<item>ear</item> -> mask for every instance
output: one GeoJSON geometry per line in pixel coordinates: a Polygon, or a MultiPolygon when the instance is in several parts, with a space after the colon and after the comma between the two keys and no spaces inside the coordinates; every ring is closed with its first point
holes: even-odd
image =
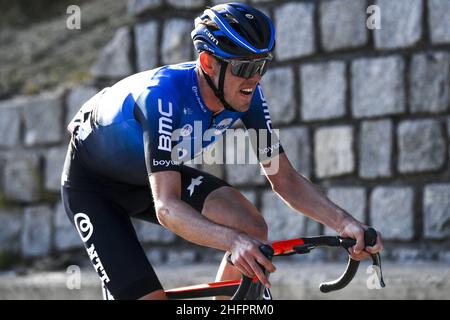
{"type": "Polygon", "coordinates": [[[203,51],[199,54],[199,58],[200,64],[205,73],[209,75],[211,78],[211,76],[215,76],[217,72],[217,67],[218,63],[217,62],[213,56],[204,51],[203,51]]]}

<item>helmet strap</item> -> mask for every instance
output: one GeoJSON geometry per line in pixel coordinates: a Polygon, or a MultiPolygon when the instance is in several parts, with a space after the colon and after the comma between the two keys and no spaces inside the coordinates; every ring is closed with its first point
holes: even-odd
{"type": "Polygon", "coordinates": [[[213,91],[216,97],[220,100],[223,105],[225,109],[230,110],[228,111],[239,112],[227,103],[224,97],[224,90],[223,92],[224,87],[225,77],[227,65],[228,63],[225,61],[219,61],[221,65],[220,68],[218,88],[215,86],[211,78],[206,73],[203,69],[204,68],[200,68],[208,84],[213,91]]]}

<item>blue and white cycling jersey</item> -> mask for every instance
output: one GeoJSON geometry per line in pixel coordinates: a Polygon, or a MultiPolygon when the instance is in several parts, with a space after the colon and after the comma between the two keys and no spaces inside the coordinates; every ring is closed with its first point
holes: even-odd
{"type": "Polygon", "coordinates": [[[195,68],[195,61],[181,64],[166,66],[132,75],[105,89],[85,103],[75,118],[80,124],[74,134],[75,146],[83,161],[89,168],[106,177],[116,181],[134,185],[148,185],[148,175],[155,172],[170,170],[178,170],[180,163],[172,158],[172,150],[176,150],[183,161],[189,160],[200,153],[209,145],[214,142],[240,118],[247,129],[267,129],[267,140],[260,145],[270,148],[258,148],[259,139],[253,147],[256,153],[268,157],[284,152],[277,137],[271,138],[272,130],[268,107],[259,84],[254,93],[248,112],[235,112],[224,110],[215,115],[206,106],[200,94],[195,68]],[[181,145],[186,146],[186,140],[191,142],[191,148],[177,148],[181,145]],[[172,139],[176,134],[179,139],[172,139]]]}

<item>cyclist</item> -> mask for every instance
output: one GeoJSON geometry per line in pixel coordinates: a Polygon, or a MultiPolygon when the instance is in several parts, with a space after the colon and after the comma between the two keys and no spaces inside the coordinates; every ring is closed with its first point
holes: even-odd
{"type": "Polygon", "coordinates": [[[101,91],[84,104],[68,127],[72,135],[62,175],[62,197],[67,214],[78,230],[89,256],[105,287],[105,298],[126,299],[166,299],[164,291],[136,236],[130,217],[143,219],[161,225],[191,242],[231,253],[232,265],[228,263],[225,255],[219,268],[217,280],[238,279],[242,273],[250,277],[257,275],[264,285],[270,286],[258,263],[272,273],[276,268],[259,250],[260,245],[267,242],[267,225],[260,212],[237,190],[219,178],[183,164],[184,160],[192,158],[203,151],[214,139],[196,141],[209,131],[216,138],[240,118],[247,129],[266,129],[268,139],[257,139],[254,147],[273,189],[289,206],[334,229],[341,235],[356,239],[357,243],[350,255],[359,260],[382,249],[381,236],[375,246],[364,249],[363,229],[367,227],[330,201],[310,182],[294,170],[272,130],[267,106],[259,83],[270,63],[275,45],[275,31],[271,20],[261,12],[245,4],[229,3],[208,8],[196,20],[191,36],[199,56],[196,61],[166,66],[132,75],[101,91]],[[190,137],[193,148],[179,148],[180,139],[190,137]],[[278,161],[278,170],[269,174],[267,168],[278,161]],[[193,128],[201,123],[201,134],[192,136],[193,128]]]}

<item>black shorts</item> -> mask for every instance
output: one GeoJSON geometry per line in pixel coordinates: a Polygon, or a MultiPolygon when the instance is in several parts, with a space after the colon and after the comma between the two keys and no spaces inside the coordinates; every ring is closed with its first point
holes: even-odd
{"type": "MultiPolygon", "coordinates": [[[[158,224],[151,192],[149,186],[138,186],[128,185],[109,180],[87,169],[70,143],[63,171],[62,199],[66,213],[78,231],[92,263],[104,285],[115,299],[137,299],[162,287],[138,239],[130,218],[137,218],[158,224]]],[[[209,193],[218,188],[229,185],[221,179],[191,167],[181,165],[182,200],[201,212],[205,200],[209,193]]]]}

